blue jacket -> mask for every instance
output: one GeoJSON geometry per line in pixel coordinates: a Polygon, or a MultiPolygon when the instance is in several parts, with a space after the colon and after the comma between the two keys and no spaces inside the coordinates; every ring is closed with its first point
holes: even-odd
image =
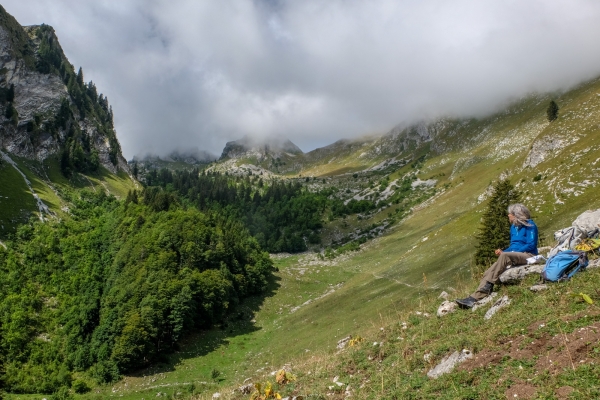
{"type": "Polygon", "coordinates": [[[538,254],[537,246],[538,242],[538,229],[534,222],[531,219],[527,221],[531,226],[521,226],[511,225],[510,232],[510,246],[503,251],[505,252],[526,252],[534,255],[538,254]]]}

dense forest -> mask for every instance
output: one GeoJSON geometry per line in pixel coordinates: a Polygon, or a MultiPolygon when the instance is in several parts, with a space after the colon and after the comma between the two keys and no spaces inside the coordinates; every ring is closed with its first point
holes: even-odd
{"type": "Polygon", "coordinates": [[[5,249],[0,246],[0,361],[4,369],[4,386],[12,392],[52,393],[59,388],[72,386],[72,372],[85,371],[99,382],[113,382],[122,373],[147,365],[176,347],[183,334],[193,329],[206,328],[222,320],[241,299],[265,290],[273,268],[269,256],[241,223],[226,215],[202,213],[194,208],[181,206],[175,196],[167,197],[167,208],[157,207],[160,196],[150,191],[141,196],[132,193],[125,202],[101,193],[84,192],[72,201],[71,218],[52,223],[33,222],[20,227],[5,249]]]}
{"type": "MultiPolygon", "coordinates": [[[[322,227],[322,217],[330,202],[331,191],[311,192],[307,190],[298,182],[271,181],[267,186],[259,177],[237,177],[213,173],[200,172],[197,170],[172,172],[166,169],[158,171],[152,170],[146,177],[146,184],[164,189],[169,193],[175,193],[200,210],[214,212],[233,218],[243,223],[263,248],[271,252],[297,252],[306,250],[308,244],[317,244],[321,242],[319,231],[322,227]]],[[[157,196],[157,200],[148,200],[159,208],[164,207],[166,193],[152,188],[146,191],[146,196],[157,196]]]]}

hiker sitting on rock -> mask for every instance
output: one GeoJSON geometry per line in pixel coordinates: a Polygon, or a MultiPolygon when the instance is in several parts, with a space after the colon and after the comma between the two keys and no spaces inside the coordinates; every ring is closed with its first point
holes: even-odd
{"type": "Polygon", "coordinates": [[[537,246],[538,242],[538,230],[536,225],[530,218],[530,212],[523,204],[513,204],[508,207],[508,217],[511,224],[510,231],[510,246],[504,250],[499,249],[495,250],[495,254],[500,258],[489,268],[485,272],[477,290],[467,298],[454,300],[462,308],[472,308],[477,301],[481,300],[492,293],[493,287],[499,280],[499,276],[510,266],[527,264],[526,259],[538,254],[537,246]]]}

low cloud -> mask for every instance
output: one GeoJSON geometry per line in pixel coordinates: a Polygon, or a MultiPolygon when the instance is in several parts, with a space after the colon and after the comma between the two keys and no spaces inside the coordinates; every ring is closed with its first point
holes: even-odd
{"type": "Polygon", "coordinates": [[[600,76],[600,57],[595,40],[600,36],[600,3],[592,0],[548,1],[456,1],[322,0],[223,0],[216,2],[149,0],[110,1],[36,0],[23,1],[9,0],[2,4],[23,25],[46,23],[53,26],[68,57],[76,67],[83,66],[86,80],[93,80],[113,105],[118,133],[126,158],[145,153],[166,154],[176,149],[195,148],[219,155],[225,142],[245,136],[286,136],[306,151],[339,139],[386,131],[396,125],[444,115],[477,116],[491,112],[507,102],[533,91],[543,92],[566,89],[584,80],[600,76]]]}

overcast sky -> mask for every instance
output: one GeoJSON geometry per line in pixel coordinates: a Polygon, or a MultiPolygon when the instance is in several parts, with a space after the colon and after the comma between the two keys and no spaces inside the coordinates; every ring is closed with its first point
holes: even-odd
{"type": "Polygon", "coordinates": [[[219,155],[226,142],[247,135],[284,135],[306,151],[332,143],[338,139],[385,132],[397,124],[448,115],[469,116],[490,113],[506,102],[532,91],[556,91],[600,75],[600,0],[533,1],[513,0],[462,1],[458,0],[293,0],[5,0],[0,3],[23,25],[46,23],[53,26],[68,57],[75,67],[83,66],[86,81],[93,80],[113,107],[118,136],[126,158],[147,152],[161,154],[195,147],[219,155]]]}

